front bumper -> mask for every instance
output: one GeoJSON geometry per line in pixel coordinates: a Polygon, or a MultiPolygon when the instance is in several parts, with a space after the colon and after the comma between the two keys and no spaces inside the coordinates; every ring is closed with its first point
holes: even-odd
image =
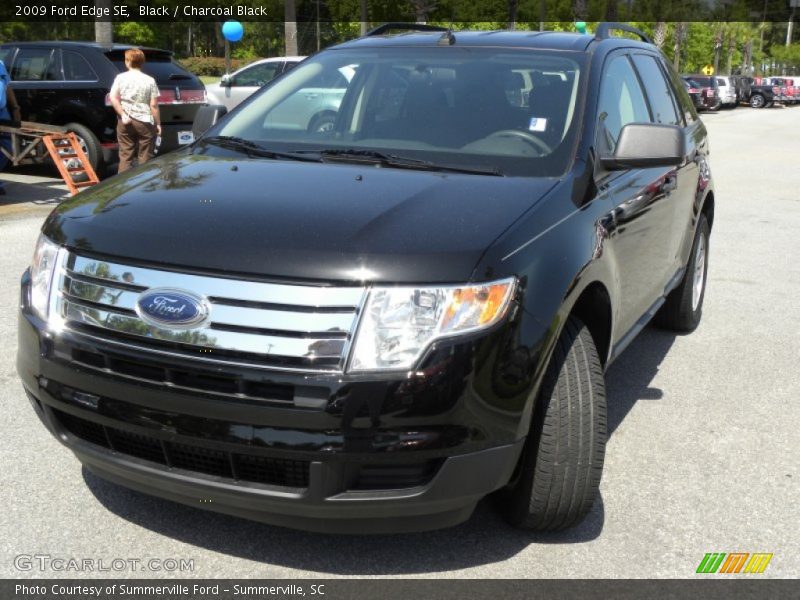
{"type": "MultiPolygon", "coordinates": [[[[27,309],[24,283],[19,324],[18,371],[35,412],[54,436],[73,451],[79,460],[100,477],[143,492],[193,506],[283,526],[314,531],[344,533],[384,533],[449,527],[468,519],[479,499],[509,483],[525,441],[519,436],[525,408],[498,407],[480,382],[481,368],[476,366],[475,354],[487,355],[487,346],[498,345],[492,336],[441,352],[423,379],[415,381],[348,381],[341,377],[260,371],[259,377],[269,376],[269,384],[329,390],[326,398],[314,405],[278,406],[241,401],[229,394],[189,393],[183,388],[148,384],[139,350],[115,346],[89,336],[67,331],[53,334],[27,309]],[[124,362],[141,367],[141,376],[120,376],[116,370],[124,362]],[[113,368],[93,365],[87,356],[107,356],[113,368]]],[[[196,364],[188,361],[173,366],[188,373],[196,364]]]]}

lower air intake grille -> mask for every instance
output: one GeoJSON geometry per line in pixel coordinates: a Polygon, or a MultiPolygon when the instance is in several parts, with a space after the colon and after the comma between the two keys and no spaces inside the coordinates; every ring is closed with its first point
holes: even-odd
{"type": "Polygon", "coordinates": [[[52,410],[60,423],[72,435],[82,440],[120,453],[163,465],[204,474],[241,481],[297,488],[308,487],[310,462],[304,461],[251,455],[207,448],[190,444],[162,441],[155,437],[102,425],[58,410],[52,410]]]}

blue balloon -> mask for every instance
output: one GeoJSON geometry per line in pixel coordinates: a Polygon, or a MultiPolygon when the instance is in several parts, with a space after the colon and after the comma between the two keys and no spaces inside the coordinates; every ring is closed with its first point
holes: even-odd
{"type": "Polygon", "coordinates": [[[226,21],[222,27],[222,32],[225,39],[231,42],[236,42],[242,39],[244,31],[243,26],[239,21],[226,21]]]}

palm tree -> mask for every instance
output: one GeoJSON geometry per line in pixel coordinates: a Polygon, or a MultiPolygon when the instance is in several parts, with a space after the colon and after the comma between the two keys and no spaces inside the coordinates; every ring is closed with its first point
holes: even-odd
{"type": "Polygon", "coordinates": [[[359,0],[360,14],[360,33],[363,37],[367,32],[368,26],[368,15],[367,0],[359,0]]]}
{"type": "Polygon", "coordinates": [[[296,10],[296,5],[295,0],[284,0],[285,16],[285,21],[284,25],[285,33],[285,56],[294,56],[298,55],[297,33],[296,10]]]}
{"type": "MultiPolygon", "coordinates": [[[[111,45],[113,42],[113,24],[108,16],[108,20],[99,19],[95,20],[95,41],[100,44],[105,45],[111,45]]],[[[95,0],[95,4],[98,14],[112,14],[112,0],[95,0]]]]}
{"type": "Polygon", "coordinates": [[[666,23],[663,21],[658,21],[655,26],[653,38],[653,42],[659,49],[663,48],[666,39],[667,29],[666,23]]]}

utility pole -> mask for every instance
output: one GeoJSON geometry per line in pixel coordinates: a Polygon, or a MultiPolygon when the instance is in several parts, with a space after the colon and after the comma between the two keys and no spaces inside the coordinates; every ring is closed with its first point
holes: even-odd
{"type": "Polygon", "coordinates": [[[791,11],[787,27],[786,46],[790,46],[792,41],[793,27],[793,23],[796,6],[800,5],[800,0],[790,0],[791,11]]]}

